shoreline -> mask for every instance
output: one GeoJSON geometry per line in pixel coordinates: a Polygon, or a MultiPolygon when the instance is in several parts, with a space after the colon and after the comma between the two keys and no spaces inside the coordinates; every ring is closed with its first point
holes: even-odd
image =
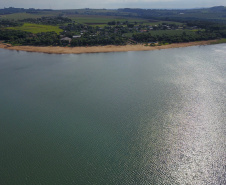
{"type": "Polygon", "coordinates": [[[137,45],[130,45],[118,46],[114,45],[98,46],[78,47],[70,47],[50,46],[12,46],[9,44],[0,43],[0,48],[4,49],[21,51],[34,52],[52,54],[72,54],[93,53],[98,53],[117,52],[138,51],[148,51],[164,49],[177,48],[193,46],[209,45],[217,41],[218,40],[210,40],[206,41],[189,42],[185,43],[175,43],[166,45],[158,46],[146,46],[141,44],[137,45]]]}

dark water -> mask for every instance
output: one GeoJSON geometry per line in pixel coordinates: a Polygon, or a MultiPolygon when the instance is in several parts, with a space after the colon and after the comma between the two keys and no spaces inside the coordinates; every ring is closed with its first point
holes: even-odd
{"type": "Polygon", "coordinates": [[[226,44],[220,45],[194,47],[156,51],[67,55],[54,55],[0,50],[0,185],[32,185],[109,184],[132,184],[136,185],[155,184],[226,184],[226,44]]]}

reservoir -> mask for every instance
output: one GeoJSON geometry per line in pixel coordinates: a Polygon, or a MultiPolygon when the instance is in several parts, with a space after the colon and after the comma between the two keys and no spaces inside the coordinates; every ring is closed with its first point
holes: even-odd
{"type": "Polygon", "coordinates": [[[162,50],[148,51],[60,55],[11,51],[0,49],[0,185],[6,185],[95,185],[115,184],[130,185],[163,184],[226,184],[226,44],[217,44],[219,45],[199,46],[162,50]]]}

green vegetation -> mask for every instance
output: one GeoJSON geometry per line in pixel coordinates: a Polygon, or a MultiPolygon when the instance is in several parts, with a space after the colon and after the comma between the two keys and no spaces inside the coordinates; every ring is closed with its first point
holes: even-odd
{"type": "Polygon", "coordinates": [[[31,45],[42,46],[57,45],[61,45],[61,43],[58,35],[54,32],[39,33],[34,35],[34,34],[18,30],[1,30],[0,35],[0,40],[4,40],[8,43],[15,45],[31,45]]]}
{"type": "Polygon", "coordinates": [[[188,10],[156,10],[134,9],[124,9],[114,10],[98,9],[62,10],[21,9],[17,8],[12,8],[0,9],[0,40],[16,45],[47,45],[70,46],[81,46],[104,45],[110,44],[119,45],[144,43],[148,46],[163,45],[173,43],[208,40],[213,39],[218,39],[218,43],[225,42],[226,34],[226,21],[226,9],[223,7],[214,7],[216,8],[188,10]]]}
{"type": "Polygon", "coordinates": [[[218,36],[216,33],[212,33],[200,32],[201,33],[195,32],[197,33],[192,32],[188,32],[188,35],[186,32],[176,33],[173,34],[173,32],[170,34],[167,33],[161,34],[156,33],[152,35],[152,33],[150,32],[148,33],[142,33],[134,34],[133,37],[135,41],[144,43],[151,42],[158,42],[162,44],[169,43],[177,43],[194,41],[209,40],[218,38],[218,36]]]}
{"type": "Polygon", "coordinates": [[[29,18],[33,18],[35,19],[43,17],[51,17],[56,16],[59,14],[56,12],[42,12],[37,14],[25,13],[18,13],[12,14],[0,15],[0,19],[15,20],[21,20],[29,18]]]}
{"type": "Polygon", "coordinates": [[[148,20],[148,23],[147,24],[152,26],[159,25],[164,24],[162,23],[169,24],[182,25],[183,25],[183,23],[172,21],[159,21],[155,20],[157,21],[153,20],[148,20]]]}
{"type": "Polygon", "coordinates": [[[194,20],[198,20],[216,22],[222,23],[226,24],[226,7],[220,6],[217,7],[197,9],[195,9],[179,10],[181,9],[175,10],[169,10],[163,9],[165,10],[157,9],[132,9],[128,8],[117,10],[120,12],[124,12],[124,13],[136,15],[136,16],[141,18],[152,19],[163,20],[181,22],[194,20]]]}
{"type": "Polygon", "coordinates": [[[195,34],[195,33],[189,30],[157,30],[155,31],[150,31],[149,33],[154,36],[159,35],[161,36],[166,34],[173,37],[180,34],[185,33],[188,35],[192,35],[195,34]]]}
{"type": "Polygon", "coordinates": [[[13,27],[9,27],[6,29],[17,30],[24,31],[34,33],[34,34],[44,32],[56,32],[58,34],[64,30],[61,29],[57,26],[46,25],[36,24],[29,23],[25,23],[21,26],[13,27]]]}
{"type": "Polygon", "coordinates": [[[107,16],[87,15],[68,15],[68,17],[77,23],[84,24],[92,26],[98,26],[103,27],[108,25],[108,23],[113,21],[118,22],[124,22],[126,21],[135,23],[144,23],[144,21],[147,25],[149,23],[148,20],[136,18],[129,18],[113,16],[107,16]]]}
{"type": "MultiPolygon", "coordinates": [[[[0,18],[19,20],[29,18],[39,18],[45,16],[45,17],[50,16],[56,16],[60,15],[68,17],[72,19],[76,18],[76,19],[82,16],[89,16],[95,18],[93,19],[98,19],[98,16],[103,18],[106,17],[106,19],[112,18],[115,19],[115,17],[129,19],[140,19],[166,21],[171,21],[180,22],[192,20],[203,20],[208,21],[225,23],[226,17],[226,7],[220,6],[216,7],[209,8],[193,9],[173,10],[161,9],[145,9],[127,8],[115,10],[99,9],[91,9],[85,8],[87,9],[58,10],[36,9],[9,8],[0,9],[0,18]]],[[[79,23],[84,23],[83,21],[79,23]]]]}
{"type": "Polygon", "coordinates": [[[224,39],[220,39],[211,43],[212,44],[221,44],[226,43],[226,38],[222,38],[224,39]]]}

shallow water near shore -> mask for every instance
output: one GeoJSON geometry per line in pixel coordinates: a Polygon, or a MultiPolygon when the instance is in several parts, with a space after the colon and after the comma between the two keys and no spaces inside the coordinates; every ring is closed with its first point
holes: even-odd
{"type": "Polygon", "coordinates": [[[75,54],[61,55],[11,51],[0,48],[0,185],[47,184],[142,184],[226,184],[226,59],[226,44],[200,46],[154,51],[122,52],[118,53],[75,54]]]}

